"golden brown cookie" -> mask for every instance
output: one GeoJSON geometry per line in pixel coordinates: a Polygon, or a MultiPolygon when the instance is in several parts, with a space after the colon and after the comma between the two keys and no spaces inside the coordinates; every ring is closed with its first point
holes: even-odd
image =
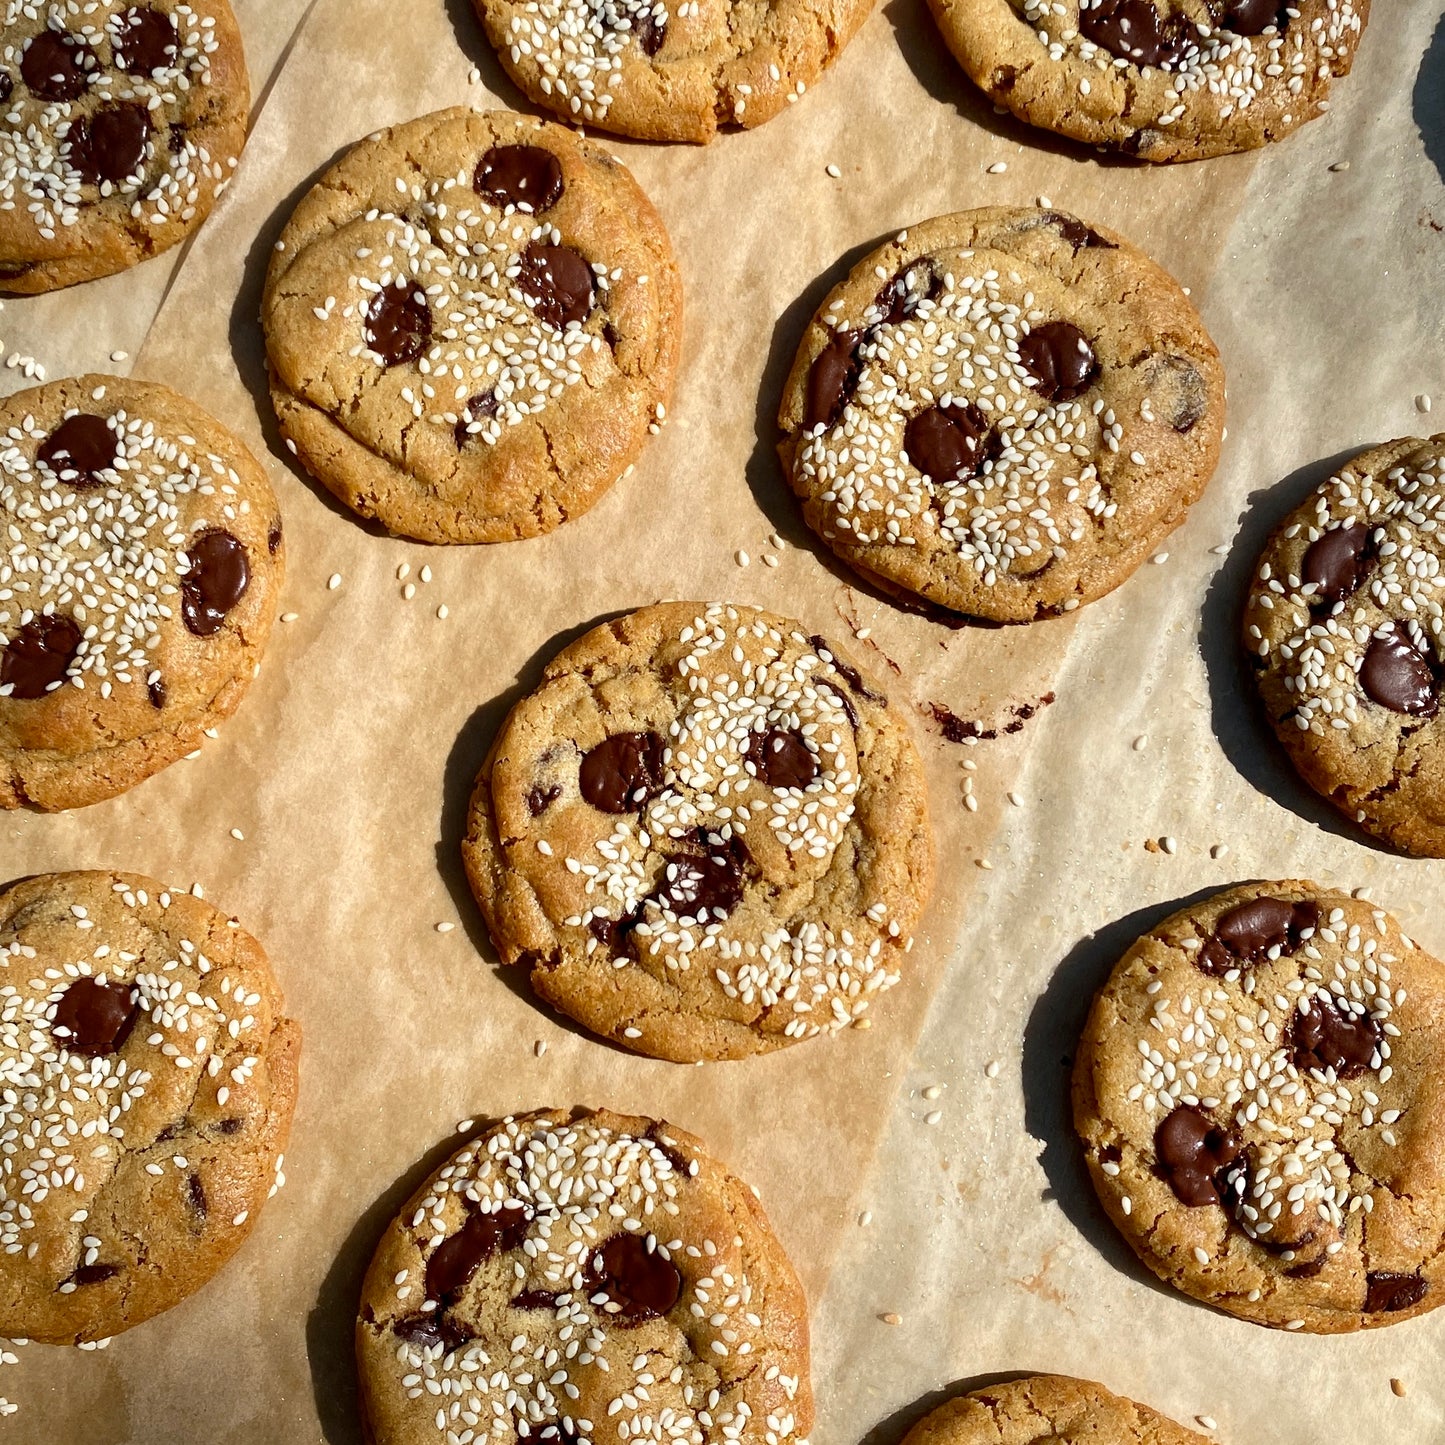
{"type": "Polygon", "coordinates": [[[845,47],[872,10],[871,0],[607,0],[472,0],[489,38],[510,78],[534,101],[570,121],[648,140],[708,142],[722,126],[754,127],[776,116],[800,98],[845,47]]]}
{"type": "Polygon", "coordinates": [[[686,1441],[696,1445],[787,1445],[804,1440],[812,1424],[806,1301],[795,1273],[751,1189],[704,1153],[699,1141],[663,1122],[576,1109],[512,1117],[478,1135],[423,1184],[382,1237],[363,1286],[357,1344],[365,1418],[375,1445],[430,1445],[488,1438],[623,1445],[642,1439],[686,1441]]]}
{"type": "Polygon", "coordinates": [[[285,570],[280,514],[266,475],[242,443],[192,402],[157,384],[90,374],[22,391],[0,402],[0,768],[0,808],[66,809],[117,795],[202,745],[204,733],[234,712],[260,664],[285,570]]]}
{"type": "Polygon", "coordinates": [[[199,226],[230,179],[246,138],[250,95],[240,33],[227,0],[36,0],[8,7],[0,32],[0,290],[34,294],[117,272],[170,248],[199,226]]]}
{"type": "Polygon", "coordinates": [[[1352,460],[1281,523],[1262,554],[1246,607],[1244,641],[1269,718],[1297,768],[1310,784],[1372,835],[1418,856],[1445,857],[1445,729],[1438,717],[1440,684],[1445,672],[1442,606],[1445,601],[1445,541],[1438,534],[1445,497],[1445,434],[1429,440],[1405,438],[1368,450],[1352,460]]]}
{"type": "Polygon", "coordinates": [[[282,1014],[282,998],[260,945],[208,902],[129,873],[79,872],[31,877],[0,894],[0,1075],[4,1078],[7,1136],[0,1158],[0,1334],[62,1344],[107,1338],[169,1308],[203,1286],[240,1246],[277,1183],[295,1097],[300,1027],[282,1014]]]}
{"type": "Polygon", "coordinates": [[[1241,885],[1177,913],[1136,942],[1095,999],[1074,1068],[1074,1113],[1094,1184],[1109,1216],[1145,1264],[1182,1293],[1259,1324],[1332,1334],[1388,1324],[1430,1311],[1445,1298],[1445,971],[1373,903],[1294,881],[1241,885]]]}
{"type": "Polygon", "coordinates": [[[1370,0],[929,0],[945,42],[973,81],[995,102],[1029,123],[1096,146],[1110,146],[1149,161],[1181,161],[1252,149],[1281,138],[1327,110],[1331,82],[1349,73],[1369,12],[1370,0]]]}
{"type": "Polygon", "coordinates": [[[493,542],[538,535],[587,510],[633,463],[665,415],[681,342],[681,288],[666,231],[652,206],[620,161],[566,129],[511,114],[456,108],[400,125],[363,140],[326,173],[295,210],[272,257],[262,307],[273,399],[282,432],[306,468],[352,509],[404,535],[432,542],[493,542]]]}
{"type": "Polygon", "coordinates": [[[921,764],[900,711],[831,644],[794,622],[757,609],[723,604],[673,603],[650,607],[596,628],[559,654],[503,725],[477,779],[463,851],[468,876],[503,962],[527,965],[535,991],[563,1012],[627,1049],[679,1061],[743,1057],[848,1026],[905,973],[913,928],[931,889],[933,860],[921,764]]]}
{"type": "Polygon", "coordinates": [[[1041,1375],[1001,1382],[950,1400],[917,1422],[904,1438],[902,1445],[1043,1445],[1044,1440],[1067,1445],[1193,1445],[1203,1445],[1205,1437],[1182,1427],[1148,1407],[1115,1395],[1094,1382],[1066,1377],[1041,1375]]]}
{"type": "Polygon", "coordinates": [[[1122,237],[1052,209],[992,208],[926,220],[863,259],[823,303],[804,337],[780,404],[781,456],[809,524],[841,558],[888,590],[992,622],[1025,622],[1073,610],[1119,586],[1183,519],[1217,465],[1225,412],[1224,377],[1217,352],[1187,297],[1172,278],[1122,237]]]}

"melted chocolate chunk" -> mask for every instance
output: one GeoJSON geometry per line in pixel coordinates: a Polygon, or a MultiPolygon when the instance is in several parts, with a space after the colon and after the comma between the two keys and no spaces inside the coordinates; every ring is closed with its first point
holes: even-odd
{"type": "Polygon", "coordinates": [[[222,529],[208,529],[191,540],[186,549],[191,568],[182,579],[182,615],[186,628],[197,637],[209,637],[219,631],[228,613],[246,592],[251,577],[245,547],[236,537],[222,529]]]}
{"type": "Polygon", "coordinates": [[[1373,529],[1362,523],[1327,530],[1308,549],[1303,559],[1301,579],[1304,584],[1315,584],[1317,590],[1311,602],[1311,611],[1328,611],[1358,589],[1376,555],[1372,540],[1373,529]]]}
{"type": "Polygon", "coordinates": [[[192,1210],[203,1223],[207,1217],[207,1202],[202,1180],[198,1174],[193,1172],[188,1176],[187,1195],[188,1202],[192,1210]]]}
{"type": "Polygon", "coordinates": [[[886,698],[868,688],[861,675],[857,670],[843,661],[825,638],[819,635],[813,635],[808,639],[815,652],[828,654],[832,668],[845,682],[853,693],[881,706],[887,706],[886,698]]]}
{"type": "Polygon", "coordinates": [[[1382,1271],[1367,1272],[1367,1294],[1364,1308],[1366,1312],[1395,1312],[1411,1308],[1425,1298],[1429,1287],[1427,1281],[1419,1274],[1406,1274],[1382,1271]]]}
{"type": "Polygon", "coordinates": [[[233,1135],[241,1130],[245,1122],[239,1117],[229,1117],[221,1120],[218,1127],[222,1135],[233,1135]]]}
{"type": "Polygon", "coordinates": [[[808,378],[805,404],[804,426],[810,430],[820,425],[831,426],[836,422],[856,388],[862,367],[857,353],[864,333],[854,331],[836,331],[813,363],[808,378]]]}
{"type": "Polygon", "coordinates": [[[103,484],[102,472],[115,466],[119,452],[118,437],[103,418],[93,414],[77,413],[62,422],[37,449],[37,461],[43,464],[60,480],[81,489],[103,484]]]}
{"type": "Polygon", "coordinates": [[[589,1296],[604,1292],[606,1299],[605,1312],[620,1325],[631,1327],[664,1315],[676,1304],[681,1292],[682,1278],[676,1267],[657,1250],[648,1251],[645,1235],[630,1233],[616,1234],[593,1254],[585,1283],[589,1296]]]}
{"type": "Polygon", "coordinates": [[[278,520],[268,529],[267,540],[268,553],[275,555],[283,539],[282,523],[278,520]]]}
{"type": "Polygon", "coordinates": [[[9,72],[0,70],[0,106],[8,101],[13,92],[14,82],[9,72]]]}
{"type": "Polygon", "coordinates": [[[76,1269],[69,1280],[79,1286],[83,1286],[98,1283],[116,1276],[120,1271],[119,1266],[107,1263],[97,1263],[92,1265],[83,1265],[76,1269]]]}
{"type": "Polygon", "coordinates": [[[471,433],[469,429],[470,423],[494,416],[500,408],[500,401],[493,389],[473,396],[467,401],[463,414],[458,420],[455,429],[455,440],[459,449],[464,446],[471,433]]]}
{"type": "Polygon", "coordinates": [[[1288,22],[1288,16],[1284,5],[1278,0],[1231,0],[1225,5],[1222,20],[1223,27],[1237,34],[1250,37],[1258,36],[1273,25],[1283,34],[1288,22]]]}
{"type": "Polygon", "coordinates": [[[1294,1061],[1301,1070],[1334,1070],[1336,1077],[1342,1079],[1357,1077],[1370,1068],[1382,1035],[1379,1023],[1369,1016],[1343,1011],[1330,993],[1320,992],[1310,1000],[1308,1013],[1302,1008],[1296,1013],[1293,1026],[1294,1061]]]}
{"type": "Polygon", "coordinates": [[[510,1302],[512,1308],[525,1311],[554,1309],[562,1295],[542,1289],[531,1289],[519,1293],[510,1302]]]}
{"type": "Polygon", "coordinates": [[[1177,1197],[1187,1206],[1197,1207],[1221,1203],[1220,1176],[1241,1154],[1241,1140],[1232,1130],[1218,1126],[1200,1110],[1186,1105],[1175,1108],[1158,1126],[1155,1136],[1155,1147],[1161,1173],[1177,1197]]]}
{"type": "Polygon", "coordinates": [[[666,21],[658,18],[654,11],[649,11],[641,15],[632,17],[631,22],[632,33],[637,37],[640,47],[649,58],[654,57],[659,53],[665,40],[667,25],[666,21]]]}
{"type": "Polygon", "coordinates": [[[588,803],[604,812],[623,813],[639,809],[662,787],[664,742],[656,732],[616,733],[588,751],[582,759],[579,774],[580,792],[588,803]]]}
{"type": "Polygon", "coordinates": [[[1053,321],[1034,328],[1017,342],[1020,360],[1034,387],[1048,401],[1065,401],[1074,399],[1085,391],[1099,372],[1097,359],[1090,343],[1079,328],[1066,321],[1053,321]]]}
{"type": "Polygon", "coordinates": [[[539,1445],[568,1445],[579,1438],[578,1429],[569,1417],[562,1417],[545,1424],[538,1434],[539,1445]]]}
{"type": "Polygon", "coordinates": [[[570,324],[585,322],[594,305],[594,281],[590,265],[576,250],[564,245],[553,245],[533,240],[522,253],[516,284],[537,316],[546,324],[560,331],[570,324]]]}
{"type": "Polygon", "coordinates": [[[178,53],[177,31],[173,21],[168,15],[149,7],[133,6],[120,16],[118,33],[113,43],[116,67],[134,74],[148,75],[157,70],[172,67],[178,53]]]}
{"type": "Polygon", "coordinates": [[[722,844],[703,844],[708,850],[700,855],[674,854],[666,863],[661,880],[649,899],[679,918],[695,918],[707,923],[729,916],[743,897],[745,869],[751,857],[742,839],[734,835],[722,844]]]}
{"type": "Polygon", "coordinates": [[[52,1023],[52,1029],[58,1041],[71,1052],[93,1057],[105,1056],[117,1052],[123,1045],[139,1015],[139,1002],[130,984],[103,982],[87,976],[73,982],[59,1000],[52,1023]]]}
{"type": "Polygon", "coordinates": [[[523,1242],[533,1215],[523,1207],[505,1207],[487,1214],[472,1208],[462,1229],[448,1238],[434,1252],[426,1266],[426,1287],[428,1300],[446,1301],[464,1288],[481,1263],[499,1252],[516,1248],[523,1242]]]}
{"type": "Polygon", "coordinates": [[[1264,960],[1272,949],[1278,947],[1282,956],[1291,956],[1300,946],[1305,932],[1318,927],[1319,907],[1314,901],[1291,903],[1275,898],[1258,898],[1238,906],[1221,916],[1211,937],[1206,940],[1194,959],[1196,966],[1213,976],[1221,976],[1246,964],[1254,964],[1264,960]]]}
{"type": "Polygon", "coordinates": [[[367,309],[363,334],[366,345],[381,358],[385,367],[411,362],[424,353],[430,342],[433,325],[432,316],[424,291],[412,282],[401,278],[376,294],[367,309]]]}
{"type": "Polygon", "coordinates": [[[974,475],[990,454],[991,431],[988,419],[978,407],[968,401],[944,406],[934,406],[911,417],[905,428],[905,451],[914,468],[939,485],[962,480],[974,475]]]}
{"type": "Polygon", "coordinates": [[[143,164],[151,127],[148,111],[142,106],[128,101],[104,105],[89,116],[76,119],[67,132],[65,147],[68,162],[87,184],[120,183],[136,172],[143,164]]]}
{"type": "Polygon", "coordinates": [[[881,314],[881,324],[899,324],[915,314],[922,301],[936,301],[943,291],[944,279],[932,261],[925,258],[899,271],[880,291],[875,299],[874,306],[881,314]]]}
{"type": "Polygon", "coordinates": [[[804,789],[818,776],[817,761],[801,735],[796,732],[773,728],[766,731],[753,733],[744,752],[744,759],[752,765],[756,776],[769,787],[804,789]]]}
{"type": "Polygon", "coordinates": [[[64,680],[83,638],[79,627],[68,617],[40,614],[18,630],[0,655],[0,686],[9,685],[12,689],[8,696],[22,700],[33,700],[43,697],[64,680]]]}
{"type": "Polygon", "coordinates": [[[1158,67],[1178,61],[1185,52],[1185,33],[1181,24],[1166,19],[1152,0],[1097,0],[1093,8],[1080,13],[1079,27],[1083,36],[1095,44],[1136,65],[1158,67]]]}
{"type": "Polygon", "coordinates": [[[147,692],[150,703],[157,710],[163,709],[167,698],[167,690],[163,679],[157,678],[147,682],[147,692]]]}
{"type": "Polygon", "coordinates": [[[1117,249],[1116,244],[1107,240],[1075,217],[1060,212],[1046,212],[1042,218],[1045,223],[1055,227],[1075,251],[1085,248],[1117,249]]]}
{"type": "Polygon", "coordinates": [[[590,933],[607,952],[609,960],[627,956],[630,951],[628,941],[640,920],[640,911],[615,919],[600,915],[594,916],[587,925],[590,933]]]}
{"type": "Polygon", "coordinates": [[[479,163],[474,174],[473,189],[486,201],[499,208],[507,206],[525,207],[534,214],[547,210],[559,199],[563,191],[563,176],[560,161],[554,153],[542,147],[526,145],[509,145],[490,147],[479,163]]]}
{"type": "Polygon", "coordinates": [[[560,785],[554,784],[544,789],[539,785],[529,790],[526,796],[526,803],[529,813],[535,817],[543,813],[555,800],[561,796],[562,789],[560,785]]]}
{"type": "Polygon", "coordinates": [[[1392,711],[1411,716],[1434,717],[1438,704],[1438,681],[1428,658],[1416,647],[1403,627],[1398,625],[1385,636],[1375,636],[1370,642],[1359,670],[1360,684],[1369,698],[1392,711]]]}
{"type": "Polygon", "coordinates": [[[79,38],[70,33],[47,29],[31,41],[21,61],[21,76],[36,98],[49,102],[65,102],[74,100],[84,93],[87,84],[86,73],[93,58],[89,49],[79,38]]]}
{"type": "Polygon", "coordinates": [[[442,1344],[444,1355],[452,1353],[474,1336],[464,1324],[438,1310],[412,1314],[394,1322],[391,1327],[393,1333],[406,1342],[419,1348],[430,1350],[442,1344]]]}

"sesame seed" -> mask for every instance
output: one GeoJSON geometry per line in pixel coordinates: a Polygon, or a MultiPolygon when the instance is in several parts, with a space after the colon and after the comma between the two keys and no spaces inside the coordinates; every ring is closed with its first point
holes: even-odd
{"type": "Polygon", "coordinates": [[[1007,171],[1007,163],[1003,161],[997,161],[986,167],[986,173],[991,174],[1001,174],[1007,171]]]}
{"type": "Polygon", "coordinates": [[[991,1080],[997,1078],[1001,1070],[1001,1063],[997,1060],[991,1060],[985,1067],[985,1076],[991,1080]]]}
{"type": "Polygon", "coordinates": [[[1142,734],[1135,737],[1131,745],[1133,751],[1138,752],[1142,752],[1147,748],[1148,742],[1148,738],[1147,734],[1142,734]]]}
{"type": "Polygon", "coordinates": [[[1393,1394],[1398,1398],[1405,1398],[1407,1393],[1406,1387],[1404,1383],[1400,1378],[1392,1377],[1389,1382],[1390,1388],[1393,1394]]]}
{"type": "Polygon", "coordinates": [[[455,924],[450,921],[441,921],[435,924],[435,931],[440,934],[448,933],[454,930],[455,924]]]}
{"type": "Polygon", "coordinates": [[[1228,855],[1230,850],[1228,845],[1223,843],[1218,843],[1211,846],[1210,853],[1211,858],[1216,860],[1224,858],[1228,855]]]}
{"type": "Polygon", "coordinates": [[[327,584],[328,590],[335,590],[342,584],[342,577],[340,573],[333,573],[329,578],[327,584]]]}
{"type": "Polygon", "coordinates": [[[831,163],[826,166],[826,172],[829,177],[836,179],[841,177],[841,169],[835,164],[831,163]]]}
{"type": "Polygon", "coordinates": [[[880,1321],[888,1325],[893,1326],[901,1325],[902,1321],[902,1317],[897,1312],[889,1312],[881,1313],[878,1317],[880,1321]]]}
{"type": "Polygon", "coordinates": [[[1430,395],[1425,393],[1416,394],[1415,401],[1415,405],[1418,411],[1423,414],[1427,414],[1431,411],[1432,405],[1432,399],[1430,395]]]}
{"type": "Polygon", "coordinates": [[[244,833],[238,828],[233,827],[230,831],[230,836],[237,841],[244,841],[244,833]]]}
{"type": "Polygon", "coordinates": [[[749,554],[744,550],[739,549],[735,554],[735,561],[739,567],[747,567],[750,562],[749,554]]]}

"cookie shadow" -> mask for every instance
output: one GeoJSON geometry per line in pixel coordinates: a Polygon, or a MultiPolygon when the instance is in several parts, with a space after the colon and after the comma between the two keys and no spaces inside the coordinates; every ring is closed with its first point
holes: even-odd
{"type": "Polygon", "coordinates": [[[894,1411],[870,1428],[858,1445],[897,1445],[914,1425],[952,1399],[982,1389],[1007,1384],[1030,1377],[1037,1372],[1024,1370],[985,1373],[955,1380],[894,1411]]]}
{"type": "Polygon", "coordinates": [[[470,0],[444,0],[445,14],[459,48],[464,55],[478,70],[482,82],[492,97],[508,110],[556,121],[558,116],[535,105],[516,85],[507,74],[486,36],[483,25],[470,0]]]}
{"type": "Polygon", "coordinates": [[[1421,62],[1412,96],[1413,115],[1419,130],[1426,154],[1434,165],[1441,180],[1445,182],[1445,16],[1441,16],[1421,62]]]}
{"type": "Polygon", "coordinates": [[[1201,609],[1198,642],[1206,671],[1213,734],[1229,762],[1253,788],[1322,831],[1393,856],[1407,856],[1357,828],[1301,778],[1275,734],[1255,688],[1251,663],[1240,641],[1245,600],[1261,552],[1279,521],[1362,450],[1364,445],[1306,464],[1276,483],[1250,493],[1228,556],[1211,580],[1201,609]]]}
{"type": "Polygon", "coordinates": [[[1100,1205],[1075,1135],[1071,1091],[1074,1056],[1097,990],[1105,983],[1113,967],[1136,940],[1172,914],[1217,894],[1217,884],[1180,898],[1148,906],[1106,924],[1075,944],[1063,958],[1031,1011],[1024,1031],[1021,1068],[1026,1131],[1042,1146],[1038,1158],[1047,1182],[1042,1198],[1055,1203],[1078,1232],[1115,1270],[1171,1299],[1181,1298],[1139,1260],[1100,1205]]]}

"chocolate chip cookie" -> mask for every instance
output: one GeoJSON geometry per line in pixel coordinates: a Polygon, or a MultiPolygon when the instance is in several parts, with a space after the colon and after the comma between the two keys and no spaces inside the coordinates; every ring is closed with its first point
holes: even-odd
{"type": "Polygon", "coordinates": [[[1059,1376],[1040,1375],[1002,1382],[947,1401],[911,1428],[901,1445],[1043,1445],[1043,1441],[1092,1442],[1096,1445],[1202,1445],[1206,1438],[1182,1427],[1151,1409],[1114,1394],[1094,1382],[1059,1376]]]}
{"type": "Polygon", "coordinates": [[[231,178],[246,137],[250,96],[240,33],[227,0],[36,0],[8,7],[0,38],[0,292],[39,293],[117,272],[170,248],[200,225],[231,178]]]}
{"type": "Polygon", "coordinates": [[[665,1123],[601,1111],[543,1112],[507,1119],[477,1136],[423,1184],[382,1238],[363,1286],[357,1341],[365,1418],[375,1445],[419,1445],[500,1436],[557,1445],[571,1440],[614,1445],[654,1438],[706,1445],[783,1445],[804,1439],[813,1422],[806,1301],[799,1283],[752,1190],[705,1154],[699,1141],[665,1123]]]}
{"type": "Polygon", "coordinates": [[[793,622],[756,609],[722,604],[674,603],[650,607],[596,628],[559,654],[502,726],[476,782],[463,850],[468,876],[503,962],[528,966],[535,991],[561,1011],[625,1048],[676,1061],[738,1058],[851,1025],[906,970],[912,931],[931,887],[933,861],[921,764],[901,712],[830,643],[793,622]]]}
{"type": "Polygon", "coordinates": [[[634,461],[665,415],[681,342],[681,289],[671,247],[660,219],[627,170],[609,153],[560,127],[510,114],[457,108],[394,127],[364,140],[326,173],[295,210],[272,257],[262,305],[273,400],[283,434],[306,468],[352,509],[403,535],[434,542],[489,542],[536,536],[585,511],[634,461]]]}
{"type": "Polygon", "coordinates": [[[800,98],[845,47],[870,13],[873,0],[771,0],[765,6],[738,0],[472,0],[488,37],[506,71],[531,100],[568,120],[647,140],[708,142],[721,127],[754,127],[776,116],[800,98]]]}
{"type": "Polygon", "coordinates": [[[1349,72],[1369,14],[1370,0],[929,0],[943,38],[972,80],[995,102],[1029,123],[1096,146],[1111,147],[1149,161],[1182,161],[1256,148],[1287,135],[1327,109],[1331,82],[1349,72]]]}
{"type": "Polygon", "coordinates": [[[1418,856],[1445,857],[1445,727],[1436,719],[1445,658],[1441,608],[1445,600],[1445,541],[1436,534],[1445,501],[1445,437],[1400,439],[1360,454],[1283,521],[1264,549],[1245,612],[1245,644],[1269,718],[1300,773],[1316,789],[1372,835],[1418,856]]]}
{"type": "Polygon", "coordinates": [[[1185,1294],[1259,1324],[1330,1334],[1389,1324],[1432,1310],[1445,1296],[1445,972],[1375,904],[1301,882],[1243,884],[1180,912],[1137,941],[1095,999],[1073,1073],[1075,1121],[1095,1186],[1108,1214],[1149,1269],[1185,1294]]]}
{"type": "Polygon", "coordinates": [[[1225,418],[1224,377],[1217,352],[1187,297],[1169,275],[1118,235],[1053,209],[992,208],[933,219],[911,228],[860,262],[824,302],[804,338],[783,395],[781,455],[809,524],[842,559],[889,591],[992,622],[1026,622],[1072,610],[1122,583],[1182,519],[1215,470],[1225,418]]]}
{"type": "Polygon", "coordinates": [[[194,404],[161,385],[91,374],[20,392],[0,402],[0,701],[0,808],[68,809],[113,797],[202,745],[205,733],[234,712],[257,670],[270,629],[285,566],[280,515],[266,475],[242,443],[194,404]]]}
{"type": "Polygon", "coordinates": [[[282,1014],[282,997],[260,945],[211,904],[133,874],[75,872],[32,877],[0,893],[0,1073],[5,1078],[6,1146],[0,1153],[0,1334],[63,1345],[109,1337],[171,1307],[206,1283],[240,1246],[275,1185],[294,1103],[301,1030],[282,1014]]]}

